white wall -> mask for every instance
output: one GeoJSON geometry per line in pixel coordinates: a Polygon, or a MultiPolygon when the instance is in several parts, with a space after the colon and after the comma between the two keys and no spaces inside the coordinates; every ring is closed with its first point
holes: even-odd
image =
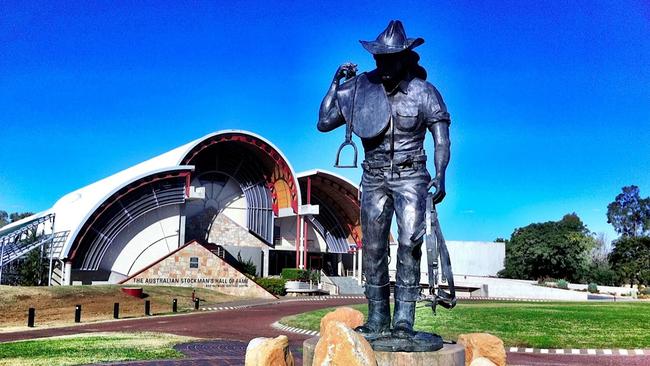
{"type": "Polygon", "coordinates": [[[496,276],[498,272],[504,268],[505,250],[505,243],[495,242],[463,241],[447,241],[447,245],[450,255],[452,265],[453,273],[459,275],[492,276],[496,276]]]}
{"type": "MultiPolygon", "coordinates": [[[[296,247],[296,216],[289,217],[276,218],[275,223],[276,226],[280,226],[280,243],[275,243],[275,250],[291,250],[295,251],[296,247]]],[[[310,222],[304,220],[308,222],[307,226],[308,252],[323,253],[327,251],[327,246],[325,240],[318,232],[314,230],[310,222]]]]}
{"type": "MultiPolygon", "coordinates": [[[[504,268],[505,248],[505,243],[468,241],[447,241],[446,243],[449,250],[453,274],[458,275],[491,276],[496,276],[497,272],[504,268]]],[[[395,270],[397,261],[397,245],[390,245],[391,259],[389,266],[390,270],[395,270]]],[[[420,265],[420,269],[422,273],[428,273],[426,250],[425,244],[423,244],[422,251],[423,253],[420,265]]]]}
{"type": "Polygon", "coordinates": [[[570,290],[566,290],[541,286],[538,286],[536,281],[506,279],[498,278],[492,278],[473,276],[456,276],[455,274],[454,278],[456,286],[466,286],[487,285],[489,297],[532,299],[549,300],[578,301],[586,301],[588,294],[585,292],[581,292],[570,290]]]}

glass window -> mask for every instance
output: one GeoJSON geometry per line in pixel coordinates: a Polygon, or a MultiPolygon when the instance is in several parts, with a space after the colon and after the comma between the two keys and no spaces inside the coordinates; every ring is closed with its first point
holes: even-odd
{"type": "Polygon", "coordinates": [[[190,268],[198,268],[199,266],[199,258],[197,257],[190,257],[190,268]]]}

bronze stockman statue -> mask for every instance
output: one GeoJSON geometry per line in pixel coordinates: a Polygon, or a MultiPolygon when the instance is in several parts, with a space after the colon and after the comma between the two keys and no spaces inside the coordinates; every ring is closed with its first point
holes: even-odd
{"type": "MultiPolygon", "coordinates": [[[[434,313],[437,303],[450,309],[456,302],[449,257],[436,215],[435,205],[445,198],[445,172],[450,158],[449,124],[451,120],[441,96],[434,86],[426,81],[426,71],[418,64],[419,56],[412,50],[425,42],[422,38],[407,38],[401,21],[392,21],[375,41],[360,41],[365,49],[374,55],[377,69],[356,75],[356,65],[347,63],[340,66],[320,107],[318,130],[324,133],[346,124],[346,140],[337,153],[347,145],[352,145],[355,150],[354,168],[356,165],[356,147],[352,141],[352,131],[361,139],[365,152],[362,181],[361,217],[365,290],[369,309],[367,322],[356,330],[365,336],[377,351],[432,351],[442,348],[442,340],[438,335],[413,331],[416,301],[422,300],[420,282],[420,262],[422,242],[426,241],[429,270],[430,300],[434,313]],[[391,328],[389,300],[390,293],[388,269],[389,255],[389,234],[393,212],[397,216],[398,232],[397,270],[395,288],[395,305],[391,328]],[[432,180],[427,170],[424,140],[427,129],[432,133],[435,147],[434,161],[436,173],[432,180]],[[442,279],[448,282],[450,294],[437,287],[438,257],[442,266],[442,279]],[[435,193],[428,193],[433,186],[435,193]],[[348,81],[339,84],[344,77],[348,81]]],[[[338,154],[335,167],[341,167],[338,154]]]]}

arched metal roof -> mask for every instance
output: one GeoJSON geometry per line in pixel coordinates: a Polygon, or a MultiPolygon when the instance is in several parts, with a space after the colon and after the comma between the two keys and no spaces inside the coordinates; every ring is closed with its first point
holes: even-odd
{"type": "Polygon", "coordinates": [[[289,190],[288,194],[291,198],[290,202],[292,211],[296,214],[301,203],[298,180],[291,165],[281,151],[267,140],[258,135],[249,132],[237,130],[229,130],[215,133],[204,137],[185,152],[183,158],[177,163],[183,165],[192,164],[195,158],[205,149],[218,144],[229,143],[237,143],[247,147],[261,158],[266,167],[271,167],[270,171],[265,173],[265,179],[268,187],[271,191],[273,199],[273,208],[276,214],[282,207],[278,207],[278,195],[276,183],[278,181],[285,183],[289,190]]]}
{"type": "MultiPolygon", "coordinates": [[[[49,211],[56,213],[55,231],[67,233],[59,256],[62,260],[70,255],[71,248],[82,228],[99,207],[110,198],[113,194],[129,184],[144,177],[161,172],[192,169],[194,167],[182,165],[184,161],[191,159],[191,155],[210,144],[227,140],[237,140],[258,150],[261,154],[276,162],[279,168],[270,179],[284,180],[290,192],[291,202],[291,211],[296,212],[301,203],[301,199],[298,189],[298,181],[293,169],[283,153],[267,140],[256,134],[241,130],[223,130],[205,136],[181,146],[72,192],[59,199],[49,211]]],[[[271,190],[272,200],[277,196],[274,186],[271,190]]],[[[277,212],[281,207],[273,207],[277,212]]]]}
{"type": "Polygon", "coordinates": [[[315,228],[326,233],[321,233],[327,242],[329,251],[342,252],[342,236],[347,244],[356,244],[356,247],[361,247],[360,204],[358,198],[358,188],[349,180],[334,173],[321,170],[313,170],[298,174],[304,201],[306,200],[307,190],[307,179],[311,180],[312,203],[320,205],[320,213],[312,222],[316,221],[315,228]]]}
{"type": "Polygon", "coordinates": [[[141,216],[151,211],[164,206],[183,203],[187,192],[189,175],[192,168],[187,166],[183,169],[155,173],[136,180],[122,187],[105,200],[89,217],[73,241],[69,258],[76,263],[75,267],[84,270],[97,270],[105,254],[118,234],[131,223],[141,216]]]}
{"type": "Polygon", "coordinates": [[[204,140],[189,151],[180,163],[195,166],[195,174],[201,174],[205,172],[220,172],[233,178],[238,182],[247,202],[247,220],[246,225],[250,232],[256,235],[269,244],[273,244],[274,217],[278,215],[279,209],[290,209],[294,212],[298,212],[299,198],[299,191],[295,181],[295,177],[289,165],[279,153],[270,145],[256,137],[239,133],[227,133],[213,136],[204,140]],[[290,200],[279,201],[278,197],[290,197],[290,200]],[[280,207],[288,203],[291,207],[280,207]]]}

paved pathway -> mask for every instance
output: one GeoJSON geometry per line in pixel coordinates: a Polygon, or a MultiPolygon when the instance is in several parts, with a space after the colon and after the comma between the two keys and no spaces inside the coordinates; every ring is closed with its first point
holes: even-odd
{"type": "MultiPolygon", "coordinates": [[[[252,337],[276,337],[280,331],[271,327],[272,323],[285,316],[327,307],[361,303],[366,303],[364,298],[342,298],[330,297],[324,300],[316,301],[295,301],[289,300],[271,304],[253,306],[243,310],[234,309],[229,310],[197,312],[189,314],[132,319],[88,324],[66,327],[37,329],[25,331],[8,333],[0,333],[0,342],[84,333],[114,331],[150,331],[163,332],[186,336],[210,339],[216,338],[249,342],[252,337]]],[[[292,344],[300,344],[308,335],[288,334],[292,344]]]]}
{"type": "MultiPolygon", "coordinates": [[[[321,308],[359,303],[364,303],[366,299],[352,298],[327,298],[327,299],[299,301],[294,300],[270,303],[236,304],[240,306],[253,305],[243,311],[237,309],[199,312],[188,314],[124,320],[58,328],[40,329],[10,333],[0,333],[0,342],[23,339],[28,339],[82,333],[113,331],[154,331],[210,339],[205,341],[179,345],[177,349],[189,357],[181,360],[169,360],[115,363],[114,365],[178,366],[203,365],[217,366],[228,365],[243,365],[246,346],[250,339],[261,336],[274,337],[283,332],[270,326],[281,317],[321,308]]],[[[625,365],[635,366],[650,365],[650,355],[641,356],[528,354],[508,352],[508,365],[566,365],[577,366],[585,365],[602,366],[625,365]]],[[[310,335],[291,333],[285,333],[289,338],[291,348],[298,365],[302,365],[301,352],[302,343],[310,335]]]]}

